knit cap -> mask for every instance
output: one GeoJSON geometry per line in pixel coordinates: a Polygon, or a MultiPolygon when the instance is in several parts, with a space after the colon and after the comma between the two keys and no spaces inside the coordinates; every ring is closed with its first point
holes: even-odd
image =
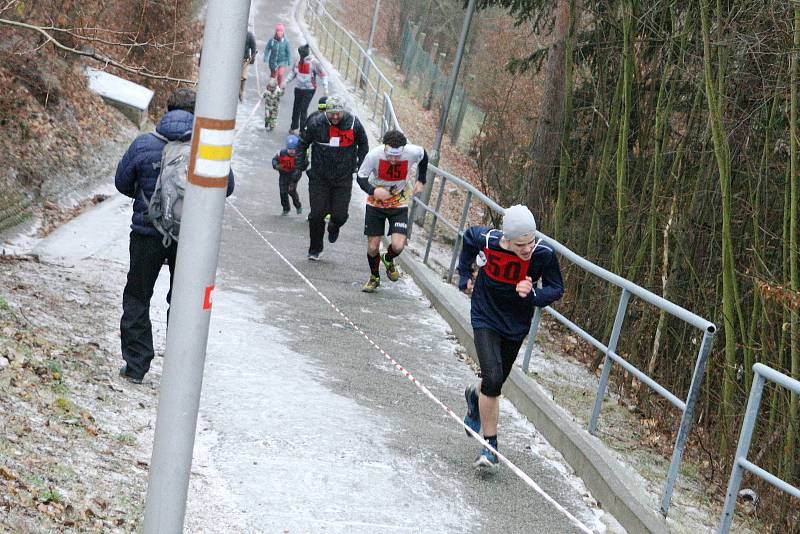
{"type": "Polygon", "coordinates": [[[502,230],[505,238],[512,239],[525,235],[531,234],[535,234],[536,230],[536,223],[533,215],[529,209],[523,205],[515,205],[505,209],[502,225],[502,230]]]}

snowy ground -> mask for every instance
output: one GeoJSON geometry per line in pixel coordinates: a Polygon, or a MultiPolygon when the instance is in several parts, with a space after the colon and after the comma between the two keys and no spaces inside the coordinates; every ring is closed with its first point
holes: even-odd
{"type": "MultiPolygon", "coordinates": [[[[296,276],[232,209],[227,209],[186,518],[187,532],[576,532],[570,522],[507,469],[487,478],[475,473],[470,464],[479,448],[447,414],[424,396],[296,276]]],[[[166,275],[157,283],[152,314],[158,356],[143,386],[132,386],[117,377],[119,303],[127,269],[128,198],[114,196],[39,242],[31,233],[4,244],[7,251],[38,254],[41,262],[4,259],[0,282],[4,326],[3,349],[9,363],[0,369],[0,402],[14,408],[4,410],[0,443],[0,528],[15,531],[134,531],[141,521],[164,345],[166,275]]],[[[244,129],[236,148],[237,191],[230,202],[357,324],[457,413],[463,412],[463,386],[476,380],[444,323],[407,277],[368,296],[358,290],[366,273],[360,223],[363,196],[353,195],[352,220],[320,265],[305,261],[306,227],[304,216],[278,217],[277,182],[267,163],[282,141],[281,134],[266,135],[255,120],[244,129]]],[[[565,507],[596,532],[622,531],[598,506],[561,458],[508,402],[502,402],[501,450],[565,507]]],[[[256,10],[258,25],[269,26],[289,15],[261,1],[256,10]]],[[[250,85],[237,122],[244,123],[258,96],[250,85]]],[[[288,127],[288,106],[285,102],[279,121],[282,130],[288,127]]]]}

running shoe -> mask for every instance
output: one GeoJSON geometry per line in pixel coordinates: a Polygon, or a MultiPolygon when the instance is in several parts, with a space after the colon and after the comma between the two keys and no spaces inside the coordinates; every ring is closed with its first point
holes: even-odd
{"type": "Polygon", "coordinates": [[[362,292],[372,293],[376,292],[378,287],[380,286],[380,276],[371,275],[369,279],[362,288],[362,292]]]}
{"type": "Polygon", "coordinates": [[[494,469],[499,465],[499,461],[495,453],[491,451],[488,447],[483,447],[477,457],[473,463],[473,467],[480,469],[494,469]]]}
{"type": "Polygon", "coordinates": [[[290,212],[289,210],[283,210],[281,215],[284,216],[288,216],[290,212]]]}
{"type": "Polygon", "coordinates": [[[393,261],[388,261],[385,256],[387,255],[385,253],[381,255],[381,260],[386,270],[387,276],[391,282],[396,282],[399,278],[399,273],[393,261]]]}
{"type": "Polygon", "coordinates": [[[338,240],[340,229],[340,227],[333,224],[329,222],[327,227],[328,231],[328,240],[330,243],[334,243],[338,240]]]}
{"type": "Polygon", "coordinates": [[[303,208],[301,207],[297,207],[296,209],[296,213],[299,215],[303,213],[303,208]]]}
{"type": "MultiPolygon", "coordinates": [[[[480,419],[478,399],[478,395],[475,385],[470,385],[465,390],[465,397],[467,405],[467,413],[464,419],[464,424],[477,433],[480,431],[481,424],[480,419]]],[[[469,432],[465,429],[466,436],[471,436],[469,432]]]]}
{"type": "Polygon", "coordinates": [[[307,256],[309,260],[314,261],[320,261],[323,254],[323,250],[318,252],[309,252],[307,256]]]}

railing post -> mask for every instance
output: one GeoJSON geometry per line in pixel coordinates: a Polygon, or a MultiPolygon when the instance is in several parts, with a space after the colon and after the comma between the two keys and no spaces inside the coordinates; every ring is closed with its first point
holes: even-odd
{"type": "Polygon", "coordinates": [[[433,215],[432,225],[430,230],[424,258],[423,263],[427,264],[428,259],[434,235],[437,221],[438,221],[440,207],[443,199],[447,179],[444,175],[440,175],[440,186],[435,209],[433,215]]]}
{"type": "MultiPolygon", "coordinates": [[[[384,108],[388,107],[388,102],[392,102],[393,90],[393,86],[390,86],[389,89],[388,97],[388,101],[384,101],[384,108]]],[[[390,124],[390,129],[394,129],[396,127],[394,124],[390,124]]],[[[399,124],[397,126],[399,129],[399,124]]]]}
{"type": "Polygon", "coordinates": [[[750,446],[766,378],[756,372],[755,375],[745,413],[732,471],[722,512],[720,524],[718,530],[718,534],[727,534],[730,528],[735,509],[737,497],[743,473],[743,469],[739,463],[739,459],[746,459],[750,446]]]}
{"type": "MultiPolygon", "coordinates": [[[[599,383],[597,394],[590,419],[588,428],[588,432],[593,435],[596,431],[598,419],[607,387],[611,370],[613,365],[613,360],[606,354],[604,360],[604,364],[599,383]]],[[[614,324],[607,347],[607,351],[615,352],[630,296],[628,290],[623,288],[620,298],[614,324]]]]}
{"type": "Polygon", "coordinates": [[[381,78],[382,77],[378,76],[376,82],[375,93],[375,97],[373,105],[373,110],[372,119],[374,122],[374,118],[376,114],[378,107],[378,100],[380,93],[380,88],[381,78]]]}
{"type": "Polygon", "coordinates": [[[354,40],[350,39],[348,40],[347,61],[345,67],[345,79],[349,81],[349,72],[350,64],[352,61],[352,47],[353,41],[354,40]]]}
{"type": "Polygon", "coordinates": [[[528,336],[528,343],[527,343],[523,359],[523,371],[527,374],[529,370],[529,364],[541,319],[542,312],[540,307],[536,307],[535,310],[528,336]]]}
{"type": "Polygon", "coordinates": [[[463,207],[459,223],[458,231],[454,245],[447,277],[447,282],[451,283],[454,272],[456,261],[458,257],[462,240],[463,234],[467,219],[469,210],[471,206],[472,195],[472,191],[467,191],[464,207],[463,207]]]}
{"type": "Polygon", "coordinates": [[[667,516],[674,487],[677,476],[682,455],[693,420],[694,410],[700,394],[701,385],[705,372],[708,357],[714,337],[714,331],[708,330],[704,334],[698,354],[695,368],[686,401],[686,407],[682,416],[663,493],[660,510],[663,516],[667,516]]]}
{"type": "Polygon", "coordinates": [[[343,28],[337,25],[338,35],[337,39],[335,41],[335,47],[333,51],[334,56],[336,56],[338,51],[338,57],[336,61],[336,65],[337,71],[341,71],[341,60],[343,52],[343,45],[341,44],[344,37],[346,35],[343,28]]]}

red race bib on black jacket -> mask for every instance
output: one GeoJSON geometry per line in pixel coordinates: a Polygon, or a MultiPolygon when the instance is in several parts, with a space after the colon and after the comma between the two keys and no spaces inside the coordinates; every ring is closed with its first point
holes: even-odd
{"type": "Polygon", "coordinates": [[[329,129],[329,146],[348,147],[355,144],[355,135],[353,129],[340,130],[336,125],[331,125],[329,129]]]}
{"type": "Polygon", "coordinates": [[[285,172],[292,172],[295,168],[295,158],[291,156],[287,155],[282,155],[278,157],[278,164],[280,169],[285,172]]]}

